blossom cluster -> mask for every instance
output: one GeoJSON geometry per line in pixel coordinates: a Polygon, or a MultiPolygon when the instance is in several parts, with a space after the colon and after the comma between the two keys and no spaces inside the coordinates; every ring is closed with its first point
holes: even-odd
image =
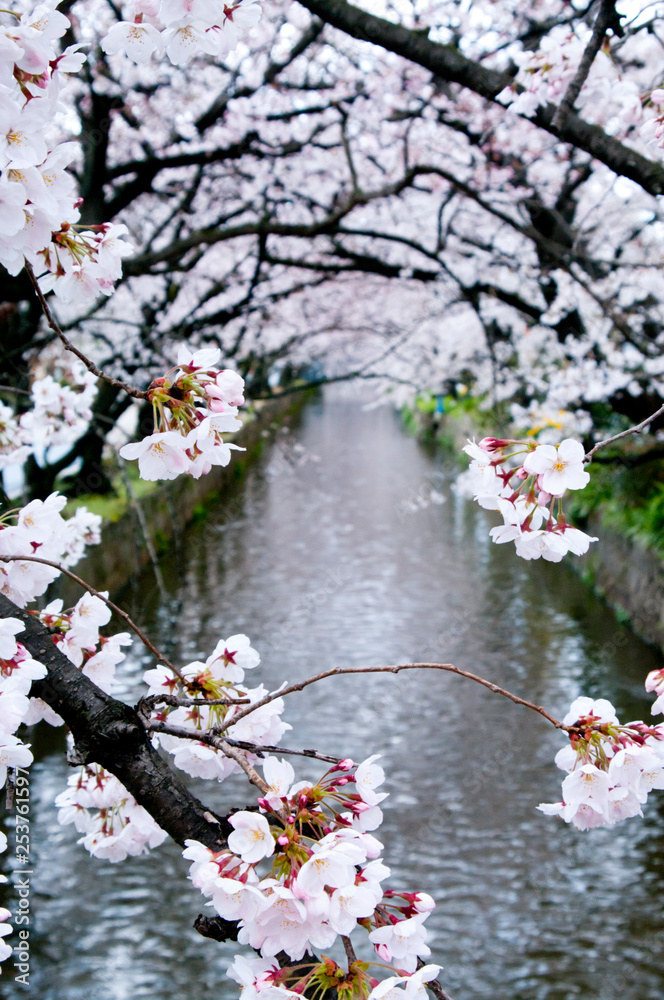
{"type": "Polygon", "coordinates": [[[244,401],[244,381],[235,371],[217,368],[222,353],[218,348],[205,348],[192,353],[182,345],[178,351],[176,368],[166,376],[154,380],[147,391],[153,406],[155,432],[141,441],[125,445],[120,450],[120,456],[129,460],[138,459],[140,477],[146,480],[170,480],[185,472],[195,478],[208,473],[213,466],[225,466],[230,462],[231,450],[242,450],[239,446],[224,442],[221,434],[235,431],[241,427],[237,409],[244,401]]]}
{"type": "MultiPolygon", "coordinates": [[[[184,856],[192,862],[190,877],[222,918],[239,922],[238,941],[260,952],[261,960],[237,959],[230,973],[252,997],[252,990],[280,990],[273,997],[290,995],[289,990],[331,986],[345,978],[353,995],[363,999],[379,984],[366,974],[367,963],[358,963],[345,972],[329,959],[307,961],[308,953],[331,947],[339,935],[347,936],[362,925],[382,962],[391,963],[401,975],[394,978],[394,989],[407,980],[410,997],[423,978],[411,981],[419,960],[429,955],[424,922],[435,904],[426,893],[400,893],[381,887],[390,870],[381,861],[382,844],[372,835],[383,820],[380,805],[387,795],[379,790],[386,777],[373,756],[356,766],[349,758],[330,768],[317,783],[295,781],[295,772],[289,761],[259,754],[260,744],[274,746],[289,726],[280,720],[284,700],[259,688],[244,687],[245,672],[258,666],[259,658],[246,635],[239,634],[220,641],[206,661],[195,661],[174,672],[161,664],[145,673],[155,744],[172,754],[175,765],[196,777],[223,779],[243,765],[218,745],[221,738],[256,745],[257,753],[248,748],[241,752],[245,766],[262,769],[262,779],[253,772],[261,789],[257,811],[242,810],[229,817],[233,830],[224,849],[216,852],[197,842],[188,840],[184,856]],[[284,950],[298,966],[288,971],[288,989],[274,957],[284,950]],[[270,869],[259,874],[257,867],[269,863],[270,869]]],[[[424,976],[435,977],[439,968],[432,966],[424,976]]]]}
{"type": "MultiPolygon", "coordinates": [[[[69,779],[69,788],[56,799],[61,824],[73,822],[84,835],[80,841],[92,854],[113,861],[123,860],[127,855],[135,855],[162,842],[166,834],[115,777],[95,763],[83,768],[69,779]]],[[[31,725],[41,720],[57,726],[63,724],[62,718],[43,700],[28,695],[32,681],[46,675],[46,668],[31,658],[14,636],[25,628],[16,618],[0,621],[0,718],[6,731],[0,730],[0,787],[5,783],[7,766],[24,767],[33,761],[31,751],[13,734],[20,724],[31,725]]],[[[49,627],[55,645],[101,689],[110,692],[116,664],[125,658],[121,648],[132,640],[126,632],[102,638],[98,629],[109,622],[112,613],[99,596],[85,594],[71,611],[63,612],[61,599],[51,602],[37,617],[49,627]]]]}
{"type": "Polygon", "coordinates": [[[56,492],[43,501],[35,499],[18,511],[15,525],[8,522],[14,519],[15,511],[0,517],[0,591],[21,608],[44,593],[49,584],[59,576],[59,569],[39,562],[23,561],[15,557],[35,557],[58,563],[66,567],[73,565],[80,559],[86,545],[98,543],[101,518],[81,506],[69,520],[62,518],[61,513],[67,499],[56,492]],[[12,557],[12,561],[3,561],[3,557],[12,557]]]}
{"type": "Polygon", "coordinates": [[[110,621],[112,611],[100,596],[85,594],[70,612],[63,612],[63,603],[60,598],[48,604],[39,614],[39,618],[50,630],[55,644],[63,654],[103,691],[110,694],[114,685],[115,667],[126,657],[120,647],[131,645],[130,633],[117,633],[107,637],[99,635],[99,628],[110,621]]]}
{"type": "MultiPolygon", "coordinates": [[[[380,982],[365,974],[361,963],[353,962],[348,972],[340,968],[334,960],[326,957],[318,964],[307,969],[305,979],[307,986],[317,988],[321,992],[332,989],[342,989],[344,996],[360,997],[365,1000],[428,1000],[426,984],[435,979],[441,967],[433,964],[423,965],[414,974],[388,977],[380,982]]],[[[288,988],[283,983],[291,980],[292,970],[282,970],[275,959],[252,958],[236,955],[233,963],[227,970],[228,975],[241,986],[241,1000],[302,1000],[302,993],[288,988]]],[[[298,983],[298,991],[302,988],[298,983]]]]}
{"type": "MultiPolygon", "coordinates": [[[[95,763],[83,768],[69,779],[67,790],[58,796],[59,820],[62,824],[73,822],[77,830],[85,835],[79,840],[92,854],[113,861],[123,860],[127,855],[135,855],[162,842],[166,834],[115,777],[95,763]]],[[[99,635],[99,628],[109,622],[112,612],[99,596],[85,594],[70,612],[64,612],[61,599],[51,602],[38,616],[51,632],[54,643],[62,653],[101,689],[110,693],[116,665],[125,657],[120,648],[132,642],[127,632],[105,637],[99,635]]],[[[46,676],[46,668],[33,660],[13,637],[24,628],[16,618],[0,621],[0,717],[4,725],[10,723],[14,731],[21,724],[31,725],[41,720],[57,726],[63,724],[62,718],[43,700],[28,695],[32,680],[46,676]]],[[[0,734],[0,786],[5,782],[7,765],[24,767],[33,760],[29,749],[10,733],[0,734]]]]}
{"type": "Polygon", "coordinates": [[[0,619],[0,788],[5,785],[7,774],[7,767],[27,767],[32,761],[32,755],[28,747],[15,736],[16,731],[29,715],[30,705],[29,693],[33,680],[43,678],[47,673],[46,668],[32,657],[16,638],[24,629],[23,623],[15,618],[0,619]]]}
{"type": "Polygon", "coordinates": [[[122,257],[132,249],[120,236],[128,232],[125,226],[106,224],[77,232],[75,227],[80,216],[74,180],[66,168],[76,155],[76,143],[64,142],[50,148],[46,137],[49,125],[63,107],[58,99],[65,75],[80,70],[84,60],[77,44],[58,54],[55,43],[70,27],[68,18],[55,9],[54,0],[47,0],[27,16],[10,15],[14,23],[0,26],[0,262],[12,274],[19,274],[26,258],[40,276],[42,291],[54,290],[64,301],[87,299],[111,292],[113,283],[120,275],[122,257]]]}
{"type": "Polygon", "coordinates": [[[554,815],[582,830],[613,825],[620,821],[643,813],[641,807],[652,789],[664,789],[664,724],[653,726],[638,721],[620,725],[613,705],[605,699],[594,700],[588,697],[579,697],[572,704],[562,723],[568,728],[570,743],[556,754],[556,765],[568,773],[562,784],[562,800],[555,803],[542,803],[538,808],[547,815],[554,815]]]}
{"type": "Polygon", "coordinates": [[[174,65],[185,66],[195,56],[201,54],[222,57],[238,45],[239,31],[257,25],[262,14],[257,0],[239,0],[235,3],[215,4],[208,0],[133,0],[134,19],[117,21],[102,40],[101,46],[109,56],[120,52],[137,63],[144,63],[165,53],[174,65]]]}
{"type": "Polygon", "coordinates": [[[32,451],[32,439],[27,429],[22,428],[12,408],[0,401],[0,470],[12,465],[20,465],[28,458],[32,451]]]}
{"type": "Polygon", "coordinates": [[[75,440],[85,431],[92,416],[91,406],[96,392],[97,379],[77,360],[70,364],[61,379],[57,380],[50,374],[34,380],[31,387],[31,409],[17,417],[11,407],[0,402],[0,470],[11,465],[21,465],[33,452],[41,452],[51,446],[66,445],[75,440]]]}
{"type": "MultiPolygon", "coordinates": [[[[173,762],[178,768],[195,777],[220,780],[240,770],[239,764],[213,746],[196,739],[196,734],[223,727],[227,737],[257,744],[275,745],[291,727],[280,718],[284,708],[283,699],[277,698],[259,707],[251,708],[263,700],[267,692],[263,685],[249,689],[242,684],[245,670],[256,668],[260,659],[246,635],[239,634],[220,641],[205,662],[195,661],[180,669],[181,681],[167,668],[161,665],[144,673],[144,680],[149,686],[148,696],[168,695],[193,700],[198,703],[178,707],[168,706],[154,713],[155,720],[191,733],[187,738],[160,732],[153,741],[173,756],[173,762]],[[205,699],[220,703],[207,705],[205,699]]],[[[258,758],[249,753],[248,758],[253,764],[258,758]]]]}
{"type": "Polygon", "coordinates": [[[92,416],[91,408],[97,389],[97,378],[76,358],[68,364],[60,379],[56,379],[50,374],[33,381],[31,388],[32,408],[20,417],[20,430],[28,433],[33,447],[38,446],[44,447],[66,445],[80,436],[87,428],[92,416]]]}
{"type": "Polygon", "coordinates": [[[127,856],[136,856],[161,844],[167,835],[144,808],[139,805],[118,779],[97,764],[90,764],[83,767],[68,779],[68,789],[57,796],[58,820],[63,826],[73,822],[77,831],[84,834],[79,841],[93,856],[113,862],[123,861],[127,856]]]}
{"type": "MultiPolygon", "coordinates": [[[[331,947],[339,935],[347,937],[360,925],[367,933],[381,963],[391,963],[402,976],[391,978],[405,983],[416,971],[418,961],[429,955],[424,924],[435,903],[426,893],[385,890],[381,884],[391,873],[381,860],[382,845],[371,833],[383,819],[379,805],[387,796],[377,790],[385,779],[375,755],[357,765],[348,758],[331,767],[317,783],[294,782],[294,770],[288,762],[267,756],[262,765],[268,792],[258,799],[259,812],[240,811],[229,817],[233,829],[225,849],[215,853],[196,841],[188,841],[183,856],[192,862],[190,877],[222,918],[239,921],[238,941],[259,951],[264,961],[251,963],[238,957],[229,973],[249,991],[281,986],[285,975],[271,959],[283,951],[299,965],[288,970],[288,986],[300,995],[309,988],[333,985],[336,977],[348,981],[350,995],[364,997],[379,984],[366,974],[367,963],[353,963],[346,973],[330,960],[304,959],[307,954],[331,947]],[[271,868],[261,877],[257,871],[257,864],[270,860],[271,868]]],[[[439,966],[431,966],[429,979],[437,974],[439,966]]],[[[377,999],[382,993],[370,993],[377,999]]]]}
{"type": "Polygon", "coordinates": [[[562,511],[562,498],[567,490],[583,489],[589,481],[589,474],[583,469],[585,454],[581,442],[566,438],[557,446],[485,437],[480,443],[469,442],[463,450],[473,459],[467,473],[468,487],[483,508],[501,512],[504,524],[490,530],[491,539],[499,544],[515,541],[517,555],[527,560],[541,558],[558,563],[568,551],[580,555],[587,552],[590,542],[598,540],[567,524],[562,511]],[[520,465],[513,464],[524,453],[525,457],[520,465]]]}

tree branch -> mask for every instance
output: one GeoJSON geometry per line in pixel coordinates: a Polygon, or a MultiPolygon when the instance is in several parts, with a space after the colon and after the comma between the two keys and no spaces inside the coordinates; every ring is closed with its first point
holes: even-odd
{"type": "Polygon", "coordinates": [[[584,463],[590,462],[597,451],[604,447],[630,435],[638,433],[645,429],[658,417],[664,415],[664,403],[660,408],[648,417],[639,423],[628,429],[597,443],[585,456],[584,463]]]}
{"type": "Polygon", "coordinates": [[[552,128],[557,129],[562,128],[569,113],[573,111],[574,105],[587,78],[593,63],[602,46],[607,29],[618,20],[615,8],[615,0],[600,0],[600,8],[597,14],[591,37],[585,49],[576,73],[569,85],[561,102],[553,117],[551,124],[552,128]]]}
{"type": "Polygon", "coordinates": [[[58,337],[65,348],[79,358],[90,372],[110,385],[123,389],[129,395],[137,399],[147,399],[149,393],[145,390],[140,390],[120,380],[112,378],[94,365],[92,361],[70,342],[63,332],[54,316],[51,312],[43,293],[40,288],[32,266],[28,260],[24,258],[24,267],[32,283],[48,324],[58,337]]]}
{"type": "Polygon", "coordinates": [[[180,680],[184,682],[181,672],[174,664],[157,649],[151,641],[133,621],[125,611],[120,608],[106,596],[92,587],[81,578],[57,562],[34,556],[15,555],[17,556],[1,555],[0,562],[32,562],[44,564],[55,568],[78,584],[89,593],[102,601],[113,611],[120,616],[156,658],[160,662],[175,673],[180,680]]]}
{"type": "Polygon", "coordinates": [[[0,593],[0,616],[18,618],[26,628],[19,640],[32,656],[48,669],[47,677],[32,684],[31,694],[42,699],[60,715],[71,730],[80,756],[86,762],[99,764],[118,778],[136,800],[175,841],[182,846],[187,839],[198,840],[211,850],[220,850],[232,828],[226,819],[215,814],[189,792],[153,747],[134,709],[104,693],[76,668],[56,646],[48,629],[36,618],[13,603],[0,593]]]}
{"type": "MultiPolygon", "coordinates": [[[[242,750],[249,751],[259,757],[263,757],[265,753],[276,754],[296,755],[315,759],[324,762],[338,764],[342,758],[320,753],[314,750],[300,750],[276,746],[257,745],[247,741],[236,740],[228,738],[223,739],[215,733],[215,729],[197,731],[154,720],[146,721],[146,727],[149,731],[191,740],[215,747],[225,753],[224,745],[242,750]]],[[[198,700],[195,704],[206,705],[213,705],[215,701],[198,700]]]]}
{"type": "Polygon", "coordinates": [[[241,711],[225,724],[217,728],[217,733],[223,733],[231,726],[255,710],[277,699],[301,690],[312,684],[327,678],[346,674],[355,675],[373,673],[388,673],[397,674],[403,670],[420,669],[429,669],[450,672],[474,681],[485,687],[494,693],[502,695],[515,703],[531,709],[541,715],[558,729],[566,729],[563,723],[553,717],[543,708],[516,695],[486,679],[450,664],[417,662],[408,664],[367,667],[337,667],[288,686],[269,694],[248,708],[241,711]]]}
{"type": "MultiPolygon", "coordinates": [[[[459,84],[494,102],[500,92],[514,83],[511,75],[490,69],[464,56],[455,48],[430,41],[422,32],[416,32],[354,7],[343,0],[300,0],[303,6],[318,17],[353,37],[378,45],[428,69],[441,80],[459,84]]],[[[548,104],[528,120],[560,139],[588,153],[605,164],[617,174],[630,178],[652,195],[664,194],[664,167],[621,144],[618,140],[606,135],[601,127],[590,124],[571,112],[560,127],[555,127],[553,121],[557,108],[548,104]]]]}

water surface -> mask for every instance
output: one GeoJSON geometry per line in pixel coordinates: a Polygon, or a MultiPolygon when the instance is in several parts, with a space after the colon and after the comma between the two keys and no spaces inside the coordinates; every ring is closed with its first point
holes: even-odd
{"type": "MultiPolygon", "coordinates": [[[[207,656],[219,638],[246,631],[264,660],[249,680],[275,687],[336,666],[439,660],[479,673],[562,716],[578,693],[611,698],[623,719],[649,717],[642,678],[661,661],[588,592],[568,566],[527,564],[487,539],[491,517],[449,492],[455,471],[404,434],[388,410],[365,411],[355,402],[333,401],[309,407],[298,432],[281,434],[237,495],[211,510],[206,521],[188,533],[162,568],[167,594],[161,596],[149,572],[125,595],[129,610],[170,654],[186,662],[207,656]]],[[[285,712],[293,728],[283,743],[359,759],[381,752],[391,794],[381,834],[394,887],[427,890],[438,906],[428,921],[434,960],[445,966],[442,981],[455,1000],[660,1000],[664,993],[664,799],[651,796],[644,821],[632,820],[615,829],[580,833],[536,812],[538,802],[559,799],[559,777],[552,760],[562,738],[538,716],[449,673],[415,672],[329,679],[292,697],[285,712]]],[[[35,943],[30,989],[43,1000],[230,999],[238,995],[223,973],[237,946],[206,942],[190,928],[203,900],[186,882],[187,867],[174,844],[165,845],[150,856],[112,865],[90,858],[75,842],[73,827],[59,828],[50,804],[67,779],[59,734],[41,729],[34,739],[39,756],[32,770],[35,943]]],[[[197,792],[216,809],[248,802],[240,781],[231,786],[197,783],[197,792]]],[[[150,661],[136,649],[123,669],[123,696],[136,696],[141,671],[150,661]]],[[[316,775],[318,765],[306,760],[295,767],[302,778],[316,775]]]]}

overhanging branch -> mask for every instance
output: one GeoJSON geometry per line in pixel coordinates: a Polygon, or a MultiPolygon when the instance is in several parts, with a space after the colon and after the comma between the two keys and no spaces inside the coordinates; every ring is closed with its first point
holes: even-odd
{"type": "Polygon", "coordinates": [[[42,699],[61,716],[72,732],[78,752],[87,763],[96,762],[115,775],[139,803],[172,838],[182,846],[187,839],[196,839],[212,850],[220,850],[232,828],[225,818],[216,815],[188,791],[149,742],[145,729],[134,709],[106,694],[76,668],[55,645],[49,631],[37,618],[17,607],[4,595],[0,595],[0,617],[16,617],[25,625],[25,631],[19,635],[19,640],[32,656],[48,669],[47,677],[33,684],[31,694],[42,699]]]}
{"type": "MultiPolygon", "coordinates": [[[[411,30],[352,6],[343,0],[299,0],[311,13],[351,36],[380,46],[426,68],[442,80],[461,85],[491,101],[495,101],[499,93],[514,82],[511,76],[486,67],[464,56],[455,48],[430,41],[423,33],[411,30]]],[[[573,113],[569,113],[558,128],[554,124],[557,106],[547,105],[528,120],[565,142],[588,153],[619,175],[630,178],[650,194],[657,195],[664,193],[664,167],[621,144],[618,140],[606,134],[600,126],[590,124],[573,113]]]]}

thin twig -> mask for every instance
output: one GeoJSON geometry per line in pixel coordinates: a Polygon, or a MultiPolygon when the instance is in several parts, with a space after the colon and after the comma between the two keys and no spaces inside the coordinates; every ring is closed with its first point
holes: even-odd
{"type": "Polygon", "coordinates": [[[610,444],[627,436],[638,433],[643,430],[659,416],[664,415],[664,404],[659,409],[646,419],[628,429],[610,437],[596,444],[585,456],[584,463],[590,462],[595,453],[602,448],[610,444]]]}
{"type": "Polygon", "coordinates": [[[95,366],[93,362],[69,341],[51,312],[31,265],[28,260],[24,258],[24,267],[33,285],[48,324],[60,339],[65,349],[71,352],[82,361],[86,368],[94,375],[108,384],[122,389],[129,395],[137,399],[145,399],[149,398],[147,390],[140,390],[123,381],[111,377],[95,366]]]}
{"type": "Polygon", "coordinates": [[[216,706],[245,705],[251,704],[249,697],[240,699],[228,698],[207,699],[203,698],[191,698],[173,694],[159,693],[152,695],[147,695],[140,699],[137,708],[138,713],[149,717],[149,713],[155,709],[158,704],[165,704],[173,707],[216,706]]]}
{"type": "Polygon", "coordinates": [[[7,385],[0,385],[0,391],[5,392],[10,392],[16,394],[30,396],[31,392],[27,390],[7,385]]]}
{"type": "Polygon", "coordinates": [[[611,22],[616,20],[615,0],[601,0],[600,7],[596,17],[591,37],[586,47],[576,72],[568,87],[564,96],[551,122],[552,129],[561,129],[569,113],[573,111],[574,105],[587,78],[593,63],[602,46],[607,29],[611,26],[611,22]]]}
{"type": "Polygon", "coordinates": [[[35,562],[55,568],[78,584],[89,593],[101,600],[119,616],[123,619],[155,657],[169,669],[173,671],[182,682],[186,683],[179,669],[165,656],[157,649],[151,641],[133,621],[129,615],[103,594],[99,592],[81,578],[57,562],[34,556],[14,555],[15,556],[1,555],[0,562],[35,562]]]}
{"type": "MultiPolygon", "coordinates": [[[[231,746],[229,742],[220,738],[219,747],[225,755],[234,760],[245,773],[252,784],[253,784],[265,795],[269,794],[270,790],[269,786],[260,776],[249,763],[244,753],[231,746]]],[[[283,811],[276,811],[281,815],[283,811]]],[[[285,812],[281,817],[285,819],[285,812]]]]}
{"type": "MultiPolygon", "coordinates": [[[[443,988],[438,980],[434,979],[426,982],[426,987],[431,990],[431,991],[438,1000],[453,1000],[450,996],[443,988]]],[[[418,970],[424,967],[425,963],[421,958],[418,958],[417,965],[418,970]]]]}
{"type": "Polygon", "coordinates": [[[223,732],[256,709],[288,694],[300,691],[311,684],[330,677],[348,674],[387,673],[397,674],[403,670],[420,669],[430,669],[447,671],[474,681],[485,687],[494,693],[499,694],[518,704],[537,712],[559,729],[564,729],[563,723],[547,713],[543,707],[536,705],[481,677],[450,664],[430,663],[419,662],[407,664],[370,667],[351,667],[347,668],[337,667],[271,693],[240,712],[217,729],[219,733],[223,732]]]}
{"type": "MultiPolygon", "coordinates": [[[[221,749],[221,744],[225,743],[234,748],[251,752],[262,758],[265,753],[276,754],[296,755],[314,759],[333,764],[338,764],[341,758],[320,753],[314,750],[301,750],[276,746],[254,744],[248,741],[237,740],[226,737],[222,738],[218,733],[216,727],[206,730],[197,731],[182,727],[173,726],[158,720],[147,720],[144,727],[150,731],[185,739],[191,739],[221,749]]],[[[198,702],[198,704],[213,704],[213,702],[198,702]]]]}
{"type": "MultiPolygon", "coordinates": [[[[269,793],[270,789],[268,785],[248,762],[245,755],[234,745],[236,741],[230,741],[209,731],[204,730],[199,732],[182,727],[172,726],[155,721],[146,723],[146,728],[150,731],[196,741],[210,746],[223,752],[226,756],[235,761],[248,777],[249,781],[253,784],[265,795],[269,793]]],[[[250,745],[252,750],[256,749],[250,745]]]]}

